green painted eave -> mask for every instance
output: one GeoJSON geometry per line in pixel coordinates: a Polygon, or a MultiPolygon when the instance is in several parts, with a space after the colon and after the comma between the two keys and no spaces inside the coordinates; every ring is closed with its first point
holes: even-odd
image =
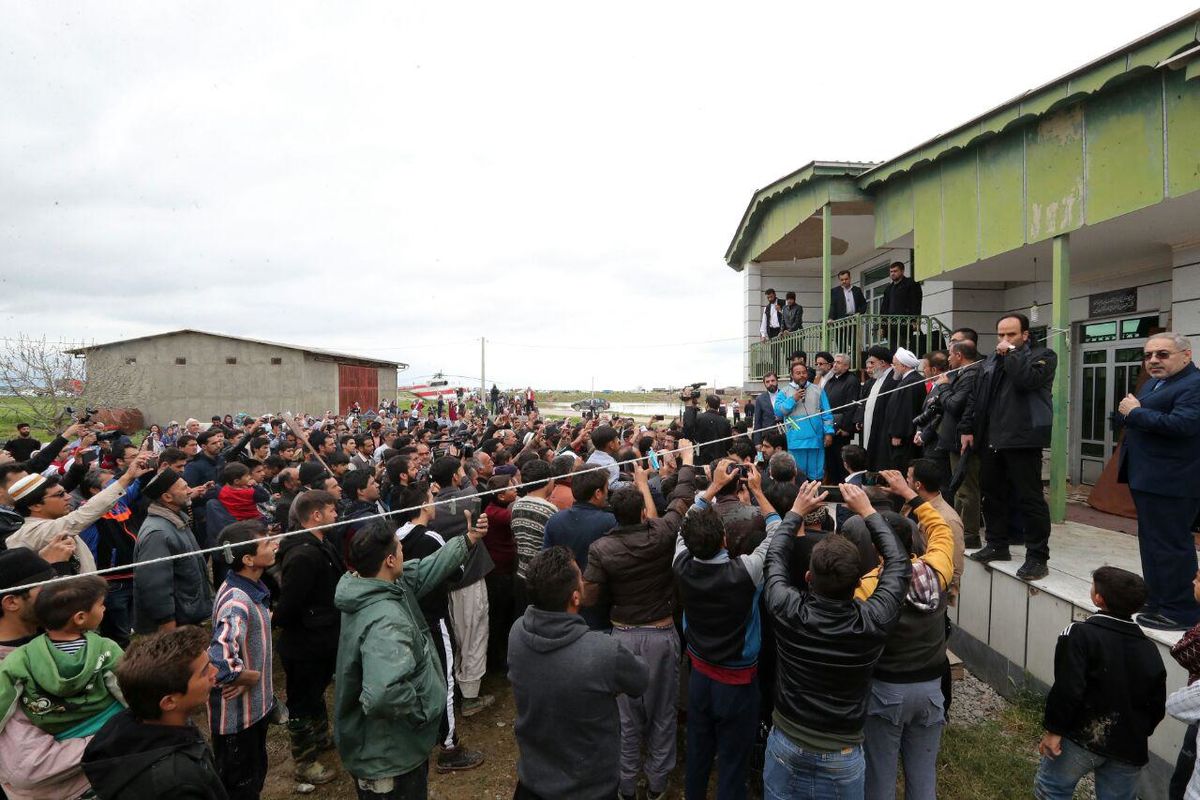
{"type": "Polygon", "coordinates": [[[868,162],[819,162],[815,161],[757,191],[748,205],[725,255],[725,260],[730,267],[740,271],[744,263],[753,259],[829,202],[850,202],[870,199],[856,184],[857,177],[876,165],[868,162]]]}
{"type": "MultiPolygon", "coordinates": [[[[1014,126],[1042,116],[1113,84],[1156,69],[1166,59],[1195,47],[1200,40],[1200,10],[1187,16],[1042,86],[1029,91],[976,118],[901,155],[863,172],[857,178],[857,187],[866,190],[917,167],[934,162],[1014,126]]],[[[1191,72],[1192,63],[1185,67],[1191,72]]]]}

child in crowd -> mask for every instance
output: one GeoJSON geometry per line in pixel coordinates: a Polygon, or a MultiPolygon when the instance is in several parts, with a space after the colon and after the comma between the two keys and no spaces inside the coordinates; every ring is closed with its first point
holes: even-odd
{"type": "Polygon", "coordinates": [[[218,499],[232,517],[238,521],[261,519],[262,513],[258,506],[259,502],[269,500],[269,493],[264,489],[256,485],[249,467],[238,461],[225,466],[221,476],[224,484],[218,494],[218,499]]]}
{"type": "Polygon", "coordinates": [[[198,626],[182,626],[176,629],[136,639],[117,670],[117,679],[129,707],[110,720],[93,738],[85,750],[81,764],[99,800],[135,800],[167,798],[194,800],[228,800],[213,764],[212,755],[200,731],[188,721],[191,714],[206,702],[214,685],[216,672],[207,654],[211,636],[198,626]]]}
{"type": "Polygon", "coordinates": [[[122,650],[116,643],[95,633],[104,617],[107,582],[97,576],[83,576],[72,580],[41,586],[34,603],[34,612],[39,624],[46,632],[13,651],[0,665],[0,719],[7,721],[17,702],[33,724],[61,740],[92,735],[121,710],[122,698],[113,671],[122,657],[122,650]]]}
{"type": "Polygon", "coordinates": [[[220,533],[219,543],[225,547],[230,569],[217,594],[213,612],[213,634],[208,653],[217,670],[216,684],[209,696],[210,720],[215,761],[218,772],[231,800],[258,800],[267,772],[267,727],[276,708],[271,669],[273,655],[269,599],[271,594],[261,580],[264,571],[275,563],[279,540],[266,538],[266,525],[258,519],[233,523],[220,533]]]}
{"type": "Polygon", "coordinates": [[[1070,624],[1059,636],[1055,654],[1055,681],[1047,698],[1044,717],[1045,733],[1038,748],[1042,756],[1035,781],[1035,796],[1041,800],[1070,800],[1081,777],[1094,771],[1097,797],[1134,799],[1139,772],[1148,761],[1147,740],[1165,714],[1166,672],[1157,649],[1131,617],[1146,602],[1146,586],[1140,575],[1108,565],[1094,571],[1091,598],[1099,611],[1084,621],[1070,624]]]}

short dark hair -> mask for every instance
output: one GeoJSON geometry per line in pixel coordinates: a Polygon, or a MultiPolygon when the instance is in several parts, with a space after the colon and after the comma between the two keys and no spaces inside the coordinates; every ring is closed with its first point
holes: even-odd
{"type": "Polygon", "coordinates": [[[721,550],[725,539],[725,532],[722,519],[715,509],[710,507],[703,509],[692,509],[685,515],[680,528],[680,535],[692,556],[698,559],[711,559],[721,550]]]}
{"type": "Polygon", "coordinates": [[[264,446],[269,446],[270,442],[268,437],[259,435],[250,440],[249,449],[252,451],[259,449],[264,446]]]}
{"type": "Polygon", "coordinates": [[[789,299],[794,300],[796,299],[796,294],[794,291],[790,291],[785,294],[785,299],[789,299]]]}
{"type": "Polygon", "coordinates": [[[769,288],[765,290],[765,294],[776,294],[776,290],[773,288],[769,288]]]}
{"type": "Polygon", "coordinates": [[[365,470],[356,470],[347,473],[344,477],[341,484],[344,493],[348,495],[350,499],[359,500],[359,495],[367,486],[372,476],[371,473],[365,470]]]}
{"type": "Polygon", "coordinates": [[[493,499],[498,495],[506,490],[512,485],[514,477],[512,474],[502,474],[498,475],[493,475],[488,481],[486,490],[490,493],[489,497],[493,499]]]}
{"type": "Polygon", "coordinates": [[[919,481],[928,492],[935,493],[940,492],[942,485],[942,471],[940,465],[932,459],[926,458],[919,458],[910,462],[914,481],[919,481]]]}
{"type": "Polygon", "coordinates": [[[609,425],[601,425],[594,430],[591,435],[591,440],[594,447],[598,450],[604,450],[612,442],[618,439],[619,435],[615,428],[609,425]]]}
{"type": "Polygon", "coordinates": [[[224,436],[224,430],[220,428],[210,427],[210,428],[198,434],[195,438],[198,444],[203,447],[213,438],[217,436],[224,436]]]}
{"type": "Polygon", "coordinates": [[[179,447],[167,447],[162,450],[159,456],[159,463],[173,463],[178,461],[187,459],[188,455],[179,447]]]}
{"type": "Polygon", "coordinates": [[[1006,313],[997,319],[997,328],[999,323],[1010,318],[1015,319],[1020,323],[1020,332],[1028,332],[1030,328],[1030,323],[1029,319],[1025,314],[1013,312],[1014,313],[1006,313]]]}
{"type": "Polygon", "coordinates": [[[790,480],[771,482],[764,492],[772,508],[781,516],[785,516],[791,509],[799,492],[800,488],[796,483],[790,480]]]}
{"type": "Polygon", "coordinates": [[[769,370],[763,374],[762,379],[765,381],[769,377],[773,377],[778,378],[778,375],[776,371],[772,369],[773,370],[769,370]]]}
{"type": "Polygon", "coordinates": [[[238,462],[232,462],[225,465],[220,477],[222,484],[228,485],[233,483],[233,482],[249,475],[250,470],[245,464],[238,462]]]}
{"type": "Polygon", "coordinates": [[[574,470],[577,463],[576,457],[568,453],[565,453],[556,457],[552,463],[555,479],[569,479],[569,477],[574,470]]]}
{"type": "Polygon", "coordinates": [[[900,261],[893,261],[889,266],[889,270],[893,268],[899,267],[902,272],[905,271],[905,264],[900,261]]]}
{"type": "Polygon", "coordinates": [[[970,362],[974,362],[979,360],[979,355],[976,344],[969,340],[962,340],[962,341],[951,343],[950,346],[951,351],[957,352],[966,360],[970,362]]]}
{"type": "Polygon", "coordinates": [[[348,465],[350,462],[350,458],[342,451],[336,451],[325,458],[327,464],[331,466],[334,465],[348,465]]]}
{"type": "Polygon", "coordinates": [[[925,355],[925,359],[929,367],[944,371],[948,369],[948,356],[946,351],[942,350],[933,350],[925,355]]]}
{"type": "MultiPolygon", "coordinates": [[[[194,442],[198,443],[198,438],[190,434],[181,434],[176,440],[176,449],[178,449],[182,452],[182,448],[183,448],[194,442]]],[[[169,451],[174,448],[167,448],[164,452],[164,454],[169,451]]],[[[176,457],[187,457],[187,453],[183,453],[182,456],[176,457]]]]}
{"type": "Polygon", "coordinates": [[[811,579],[810,583],[813,593],[835,600],[850,600],[860,580],[860,558],[858,549],[852,541],[843,535],[834,533],[828,536],[814,546],[810,561],[811,579]]]}
{"type": "Polygon", "coordinates": [[[708,409],[714,411],[718,410],[720,406],[720,398],[714,394],[710,394],[705,397],[705,402],[708,409]]]}
{"type": "Polygon", "coordinates": [[[391,499],[395,509],[390,516],[394,522],[404,523],[413,520],[420,514],[421,508],[426,502],[429,496],[430,486],[427,482],[419,481],[406,486],[400,485],[393,487],[391,499]]]}
{"type": "Polygon", "coordinates": [[[841,452],[843,461],[846,467],[852,472],[858,472],[866,469],[867,463],[867,452],[862,446],[852,444],[844,446],[841,452]]]}
{"type": "Polygon", "coordinates": [[[461,460],[450,456],[442,456],[432,462],[429,472],[431,480],[444,489],[458,488],[453,485],[454,477],[462,465],[461,460]]]}
{"type": "Polygon", "coordinates": [[[521,468],[522,482],[526,484],[527,491],[536,491],[545,487],[550,479],[554,477],[554,469],[551,464],[543,460],[535,458],[526,462],[521,468]]]}
{"type": "Polygon", "coordinates": [[[287,467],[287,462],[279,455],[274,454],[268,456],[264,462],[263,462],[266,467],[281,471],[287,467]]]}
{"type": "MultiPolygon", "coordinates": [[[[293,503],[292,512],[301,525],[314,513],[328,506],[336,506],[337,500],[333,495],[322,489],[312,489],[297,496],[293,503]]],[[[322,473],[321,481],[329,478],[328,473],[322,473]]]]}
{"type": "Polygon", "coordinates": [[[763,442],[776,449],[787,449],[787,443],[786,434],[774,427],[771,428],[763,434],[763,442]]]}
{"type": "Polygon", "coordinates": [[[745,438],[739,437],[732,442],[728,451],[732,455],[740,459],[748,459],[753,460],[757,454],[757,450],[752,442],[745,438]]]}
{"type": "Polygon", "coordinates": [[[641,515],[645,507],[645,503],[640,490],[634,486],[624,485],[611,492],[610,503],[613,512],[619,525],[637,525],[641,520],[641,515]]]}
{"type": "Polygon", "coordinates": [[[227,559],[232,570],[240,573],[246,568],[242,560],[244,556],[254,556],[257,552],[259,539],[266,535],[266,527],[262,519],[250,519],[232,523],[221,530],[218,539],[219,544],[228,548],[225,554],[232,559],[227,559]]]}
{"type": "Polygon", "coordinates": [[[132,716],[140,720],[154,720],[162,717],[161,700],[168,695],[186,693],[192,676],[191,663],[208,650],[211,640],[211,634],[199,626],[185,625],[172,630],[136,639],[126,651],[116,671],[117,680],[132,716]]]}
{"type": "Polygon", "coordinates": [[[1095,590],[1104,600],[1107,610],[1119,617],[1128,618],[1146,603],[1147,593],[1144,579],[1135,573],[1112,566],[1102,566],[1094,571],[1092,575],[1095,590]]]}
{"type": "Polygon", "coordinates": [[[572,495],[575,501],[581,503],[589,502],[594,493],[607,487],[609,482],[609,474],[606,468],[596,468],[589,466],[586,471],[581,471],[572,476],[572,495]]]}
{"type": "Polygon", "coordinates": [[[849,270],[841,270],[836,273],[837,277],[839,277],[843,275],[850,276],[851,276],[851,274],[849,270]]]}
{"type": "Polygon", "coordinates": [[[27,428],[31,427],[29,422],[18,422],[15,427],[18,429],[23,428],[27,428]]]}
{"type": "Polygon", "coordinates": [[[368,523],[355,534],[351,542],[349,552],[350,560],[359,575],[365,578],[373,578],[377,576],[387,556],[394,554],[399,543],[395,534],[394,523],[390,523],[383,519],[375,519],[368,523]]]}
{"type": "Polygon", "coordinates": [[[46,630],[55,631],[65,628],[76,613],[90,611],[95,604],[107,595],[108,585],[104,578],[94,575],[83,575],[71,580],[53,583],[42,586],[34,601],[34,612],[40,626],[46,630]]]}
{"type": "Polygon", "coordinates": [[[969,327],[961,327],[951,331],[951,337],[955,334],[962,333],[965,339],[968,340],[977,345],[978,341],[978,335],[977,331],[969,327]]]}
{"type": "Polygon", "coordinates": [[[309,435],[309,442],[313,449],[320,449],[330,437],[330,435],[323,431],[319,430],[309,435]]]}
{"type": "Polygon", "coordinates": [[[579,570],[571,551],[563,546],[553,546],[539,553],[531,560],[526,568],[526,583],[528,599],[535,608],[543,611],[562,612],[568,608],[572,593],[579,588],[579,570]]]}

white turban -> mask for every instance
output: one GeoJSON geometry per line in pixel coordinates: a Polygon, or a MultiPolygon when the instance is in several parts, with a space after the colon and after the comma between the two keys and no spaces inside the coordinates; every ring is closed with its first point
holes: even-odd
{"type": "Polygon", "coordinates": [[[904,366],[910,369],[916,369],[919,365],[919,359],[910,351],[900,346],[896,351],[894,355],[894,360],[904,366]]]}

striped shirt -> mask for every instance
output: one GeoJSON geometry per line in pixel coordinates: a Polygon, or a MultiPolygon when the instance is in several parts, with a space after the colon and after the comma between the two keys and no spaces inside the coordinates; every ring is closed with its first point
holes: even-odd
{"type": "Polygon", "coordinates": [[[68,655],[73,655],[85,649],[87,642],[86,638],[81,636],[79,638],[67,641],[50,640],[54,647],[59,651],[68,655]]]}
{"type": "Polygon", "coordinates": [[[260,581],[252,581],[230,570],[218,593],[213,610],[213,635],[208,655],[217,670],[216,685],[210,695],[209,707],[211,728],[214,735],[230,735],[249,728],[270,713],[275,703],[272,674],[273,653],[270,610],[268,605],[269,591],[260,581]],[[222,698],[221,689],[247,669],[261,672],[261,680],[231,700],[222,698]]]}
{"type": "Polygon", "coordinates": [[[516,573],[520,578],[525,579],[525,571],[530,561],[542,548],[546,523],[550,517],[559,510],[552,502],[528,495],[515,501],[511,507],[511,527],[517,550],[517,564],[516,573]]]}

